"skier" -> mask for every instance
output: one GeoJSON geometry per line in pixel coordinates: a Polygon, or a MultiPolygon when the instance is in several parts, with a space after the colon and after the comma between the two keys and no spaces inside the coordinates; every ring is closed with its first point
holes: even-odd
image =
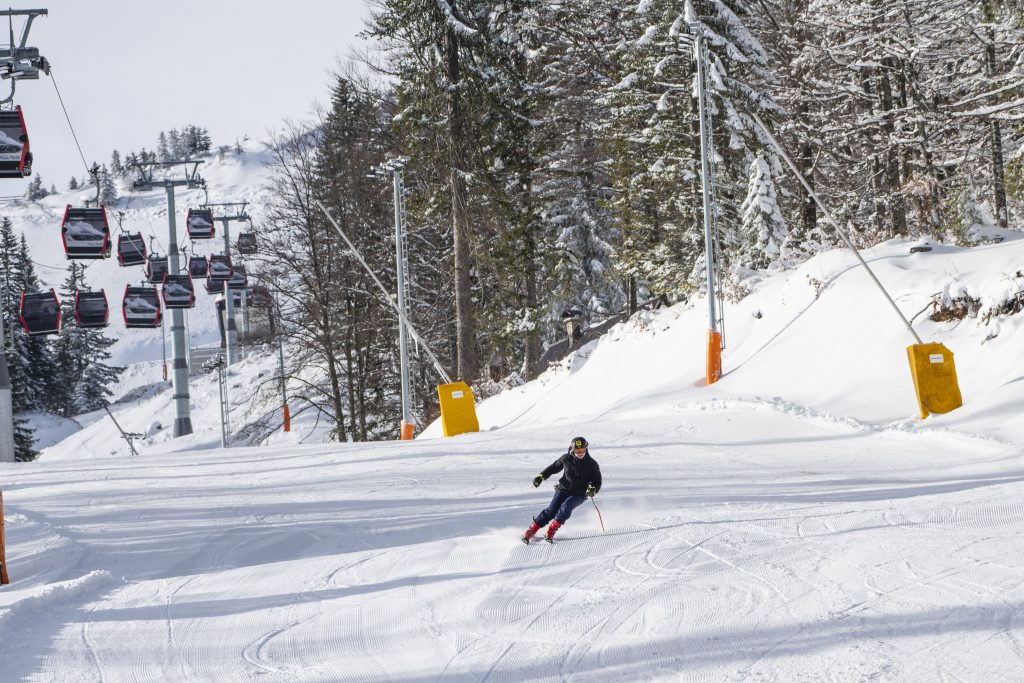
{"type": "Polygon", "coordinates": [[[533,524],[523,533],[522,540],[527,545],[533,536],[547,523],[551,522],[546,532],[545,540],[551,543],[555,533],[570,517],[574,509],[584,502],[586,497],[593,497],[601,489],[602,481],[599,465],[589,454],[588,443],[584,437],[578,436],[572,440],[569,450],[535,477],[532,482],[535,489],[551,475],[564,470],[563,475],[555,487],[556,491],[549,505],[533,518],[533,524]]]}

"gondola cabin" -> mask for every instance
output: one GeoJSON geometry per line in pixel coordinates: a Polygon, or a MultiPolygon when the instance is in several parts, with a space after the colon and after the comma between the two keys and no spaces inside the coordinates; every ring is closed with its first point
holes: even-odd
{"type": "Polygon", "coordinates": [[[214,283],[220,284],[229,280],[232,274],[232,265],[228,256],[221,254],[214,254],[209,257],[209,276],[214,283]]]}
{"type": "Polygon", "coordinates": [[[188,275],[173,275],[167,274],[163,280],[162,293],[164,305],[167,309],[184,308],[192,308],[195,304],[195,293],[192,278],[188,275]]]}
{"type": "Polygon", "coordinates": [[[252,255],[257,253],[257,249],[256,234],[253,232],[240,232],[238,236],[237,244],[236,246],[239,253],[243,255],[252,255]]]}
{"type": "Polygon", "coordinates": [[[246,288],[248,284],[247,275],[244,266],[235,266],[233,269],[232,274],[228,281],[228,288],[231,290],[241,290],[246,288]]]}
{"type": "Polygon", "coordinates": [[[61,313],[60,304],[55,291],[51,288],[48,292],[34,293],[22,293],[19,309],[19,318],[24,331],[31,336],[54,334],[60,333],[61,313]]]}
{"type": "Polygon", "coordinates": [[[126,286],[122,310],[126,328],[154,328],[160,325],[161,319],[161,307],[158,292],[155,287],[143,286],[126,286]]]}
{"type": "Polygon", "coordinates": [[[104,290],[96,292],[87,292],[77,291],[73,309],[74,318],[78,328],[105,328],[109,322],[109,306],[104,290]]]}
{"type": "Polygon", "coordinates": [[[94,208],[77,208],[67,205],[61,227],[62,239],[67,259],[101,259],[109,256],[111,249],[110,231],[104,207],[94,208]]]}
{"type": "Polygon", "coordinates": [[[140,265],[146,263],[147,259],[147,253],[144,239],[141,233],[127,233],[118,236],[117,251],[117,258],[121,266],[127,266],[140,265]]]}
{"type": "Polygon", "coordinates": [[[29,142],[23,114],[20,106],[16,106],[13,110],[0,110],[0,178],[22,178],[31,175],[32,157],[29,146],[29,142]]]}
{"type": "Polygon", "coordinates": [[[209,272],[209,264],[207,258],[203,256],[190,256],[188,264],[189,275],[193,278],[201,279],[207,277],[209,272]]]}
{"type": "Polygon", "coordinates": [[[167,256],[150,255],[147,260],[146,271],[146,277],[149,282],[155,284],[162,283],[165,276],[169,272],[167,256]]]}
{"type": "Polygon", "coordinates": [[[190,209],[187,214],[186,221],[186,226],[189,237],[194,240],[204,240],[213,238],[215,231],[213,214],[211,209],[190,209]]]}

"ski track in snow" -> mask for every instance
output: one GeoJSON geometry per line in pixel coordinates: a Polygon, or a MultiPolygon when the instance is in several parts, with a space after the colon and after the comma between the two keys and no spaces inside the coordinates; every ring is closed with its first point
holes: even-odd
{"type": "MultiPolygon", "coordinates": [[[[1013,680],[1024,667],[1024,635],[1017,613],[1024,601],[1024,513],[1016,459],[998,442],[869,429],[848,443],[848,425],[740,408],[681,413],[682,441],[664,440],[665,423],[635,423],[627,440],[609,433],[607,451],[596,453],[607,479],[599,501],[609,530],[602,534],[591,506],[579,507],[552,544],[521,544],[516,538],[551,492],[526,488],[522,481],[553,458],[549,445],[563,431],[523,434],[483,447],[469,439],[380,447],[378,462],[359,447],[326,457],[322,447],[265,462],[243,450],[208,459],[179,453],[173,467],[156,460],[132,460],[126,473],[103,471],[106,493],[99,493],[81,462],[37,468],[9,493],[9,553],[59,552],[72,576],[103,569],[124,580],[53,593],[53,637],[30,641],[22,648],[0,647],[22,680],[313,681],[688,681],[889,680],[923,675],[932,680],[1013,680]],[[738,413],[763,438],[725,446],[738,413]]],[[[12,559],[13,588],[26,594],[5,612],[0,601],[0,624],[24,622],[30,592],[51,583],[40,561],[12,559]]]]}

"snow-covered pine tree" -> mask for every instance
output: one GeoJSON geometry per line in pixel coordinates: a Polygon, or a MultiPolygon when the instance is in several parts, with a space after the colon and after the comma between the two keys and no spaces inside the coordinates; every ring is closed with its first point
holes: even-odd
{"type": "Polygon", "coordinates": [[[545,232],[543,315],[548,343],[564,336],[561,313],[576,308],[592,319],[606,317],[622,310],[626,304],[625,291],[614,270],[615,246],[620,239],[614,216],[607,204],[612,195],[607,168],[608,157],[601,144],[608,113],[602,95],[611,84],[608,75],[613,65],[607,60],[616,36],[610,20],[608,3],[603,1],[571,5],[541,3],[537,8],[538,75],[535,87],[541,102],[534,129],[539,164],[533,189],[545,232]]]}
{"type": "Polygon", "coordinates": [[[628,275],[647,283],[652,292],[678,298],[700,285],[699,269],[703,252],[702,204],[699,171],[699,124],[695,97],[693,49],[685,34],[689,23],[698,25],[706,36],[709,50],[708,88],[714,131],[716,171],[716,196],[721,212],[718,223],[727,257],[740,246],[738,209],[746,186],[746,172],[750,159],[762,146],[748,112],[763,113],[778,110],[764,86],[772,79],[765,51],[742,19],[759,8],[742,0],[686,2],[671,0],[647,0],[623,9],[619,25],[627,34],[616,54],[619,76],[607,93],[611,105],[615,186],[618,193],[614,205],[622,220],[624,235],[619,267],[628,275]]]}
{"type": "Polygon", "coordinates": [[[480,376],[477,311],[474,301],[474,277],[481,275],[475,267],[472,247],[491,215],[478,215],[479,184],[494,158],[486,152],[492,141],[492,88],[498,86],[493,59],[499,37],[491,29],[496,16],[491,3],[480,0],[382,0],[371,18],[367,34],[376,40],[386,62],[380,69],[397,79],[396,92],[399,106],[395,119],[403,149],[423,166],[426,173],[445,179],[446,184],[431,183],[423,205],[433,211],[443,211],[450,216],[454,279],[456,360],[454,375],[472,383],[480,376]]]}
{"type": "Polygon", "coordinates": [[[112,394],[111,387],[118,379],[125,368],[108,366],[105,362],[111,357],[108,349],[116,341],[105,335],[101,329],[83,329],[76,326],[73,314],[73,302],[78,291],[88,291],[84,266],[71,260],[60,294],[63,312],[63,322],[60,334],[53,346],[53,358],[60,381],[55,383],[50,401],[52,410],[66,417],[70,417],[102,408],[112,394]]]}
{"type": "Polygon", "coordinates": [[[18,307],[20,296],[16,267],[19,250],[12,223],[7,216],[0,219],[0,304],[0,316],[4,331],[3,349],[12,384],[12,405],[14,416],[15,457],[17,461],[28,461],[34,459],[36,452],[34,448],[34,430],[20,414],[34,409],[34,392],[29,380],[26,343],[28,338],[22,333],[18,321],[18,307]]]}
{"type": "Polygon", "coordinates": [[[160,161],[167,161],[172,159],[172,153],[167,133],[160,131],[158,135],[157,154],[160,161]]]}
{"type": "Polygon", "coordinates": [[[28,184],[25,194],[25,198],[29,201],[37,201],[48,196],[48,192],[43,185],[42,175],[36,174],[28,184]]]}
{"type": "Polygon", "coordinates": [[[118,189],[111,174],[105,165],[101,169],[99,177],[100,179],[100,202],[107,207],[116,205],[119,195],[118,189]]]}
{"type": "Polygon", "coordinates": [[[78,180],[73,176],[72,176],[68,184],[68,191],[78,190],[79,186],[78,180]]]}
{"type": "Polygon", "coordinates": [[[114,149],[111,154],[110,169],[110,173],[113,178],[118,179],[123,178],[125,170],[122,164],[121,156],[117,149],[114,149]]]}
{"type": "Polygon", "coordinates": [[[74,325],[73,308],[75,293],[80,289],[84,268],[78,261],[70,260],[68,264],[66,277],[59,292],[62,312],[62,325],[59,335],[52,345],[52,353],[56,374],[61,378],[53,383],[49,403],[52,411],[66,417],[75,415],[72,398],[75,386],[88,359],[82,341],[83,331],[74,325]]]}
{"type": "MultiPolygon", "coordinates": [[[[55,391],[55,384],[60,382],[56,369],[48,337],[29,337],[25,335],[24,340],[26,380],[30,389],[28,410],[51,410],[50,397],[55,391]]],[[[42,291],[35,270],[24,233],[18,241],[17,255],[12,265],[16,289],[20,292],[31,293],[42,291]]]]}
{"type": "Polygon", "coordinates": [[[751,162],[749,175],[747,195],[741,207],[742,219],[741,231],[744,236],[745,246],[740,255],[740,263],[745,267],[758,270],[767,269],[773,265],[779,265],[783,257],[782,248],[786,241],[788,231],[778,203],[778,199],[768,163],[763,157],[758,156],[751,162]]]}

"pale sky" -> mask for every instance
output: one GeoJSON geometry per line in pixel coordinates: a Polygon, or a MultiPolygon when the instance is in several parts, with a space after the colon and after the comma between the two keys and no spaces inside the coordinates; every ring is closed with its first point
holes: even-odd
{"type": "MultiPolygon", "coordinates": [[[[27,45],[35,47],[52,63],[53,74],[88,162],[109,163],[111,150],[155,149],[158,132],[192,123],[208,129],[214,145],[231,144],[243,135],[259,140],[287,119],[309,119],[315,101],[327,102],[331,80],[329,72],[362,41],[356,37],[368,13],[365,0],[294,0],[290,2],[263,0],[17,0],[3,4],[4,9],[49,9],[49,15],[34,20],[27,45]]],[[[34,158],[34,172],[63,191],[72,175],[81,178],[86,173],[51,80],[43,74],[38,81],[19,81],[14,99],[24,110],[34,158]]],[[[27,181],[0,180],[0,197],[23,193],[27,181]]],[[[15,39],[20,39],[23,18],[15,19],[15,39]]],[[[0,91],[6,97],[11,82],[2,81],[0,91]]]]}

